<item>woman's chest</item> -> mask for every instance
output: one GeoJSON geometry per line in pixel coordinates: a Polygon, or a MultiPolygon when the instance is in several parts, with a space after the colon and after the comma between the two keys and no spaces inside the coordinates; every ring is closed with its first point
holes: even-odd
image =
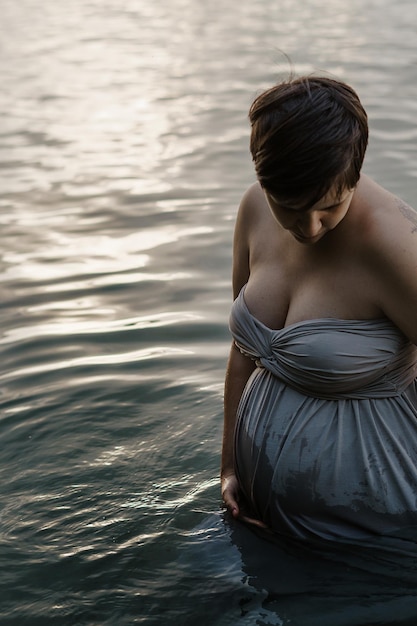
{"type": "Polygon", "coordinates": [[[250,275],[245,294],[245,298],[252,313],[265,324],[272,328],[281,328],[300,321],[322,318],[357,319],[374,319],[383,315],[379,307],[375,281],[371,270],[363,263],[358,255],[352,254],[346,249],[334,245],[317,247],[283,245],[275,248],[265,238],[264,245],[253,249],[250,258],[250,275]]]}

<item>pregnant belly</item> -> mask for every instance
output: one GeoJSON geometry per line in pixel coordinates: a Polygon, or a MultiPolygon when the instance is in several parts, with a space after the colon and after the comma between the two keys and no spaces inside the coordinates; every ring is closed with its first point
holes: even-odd
{"type": "Polygon", "coordinates": [[[407,414],[401,399],[368,400],[326,400],[309,397],[287,386],[266,370],[258,368],[249,381],[241,400],[236,431],[235,448],[236,468],[243,492],[255,513],[274,530],[308,539],[315,535],[324,538],[359,538],[375,532],[390,532],[400,527],[417,523],[417,469],[414,461],[417,457],[417,433],[415,416],[407,414]]]}

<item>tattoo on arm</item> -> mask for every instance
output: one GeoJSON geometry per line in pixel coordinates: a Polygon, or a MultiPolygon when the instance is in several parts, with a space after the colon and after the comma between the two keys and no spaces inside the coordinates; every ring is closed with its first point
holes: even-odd
{"type": "Polygon", "coordinates": [[[412,231],[410,232],[414,233],[417,232],[417,212],[411,208],[411,207],[401,200],[399,200],[398,203],[398,207],[401,213],[405,218],[409,220],[413,226],[412,231]]]}

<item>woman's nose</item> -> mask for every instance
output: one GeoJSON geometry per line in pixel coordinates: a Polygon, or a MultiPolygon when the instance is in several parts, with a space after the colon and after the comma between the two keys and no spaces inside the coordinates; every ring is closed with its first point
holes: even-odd
{"type": "Polygon", "coordinates": [[[305,214],[299,222],[299,227],[302,233],[306,237],[313,237],[317,235],[322,230],[322,225],[319,213],[314,211],[310,211],[305,214]]]}

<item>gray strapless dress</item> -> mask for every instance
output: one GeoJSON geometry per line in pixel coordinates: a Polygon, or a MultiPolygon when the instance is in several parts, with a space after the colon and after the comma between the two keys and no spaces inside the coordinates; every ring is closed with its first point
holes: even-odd
{"type": "Polygon", "coordinates": [[[320,319],[296,323],[279,330],[272,330],[252,316],[244,300],[244,287],[232,306],[230,328],[237,347],[256,361],[257,367],[248,381],[240,401],[235,437],[235,456],[236,470],[244,496],[253,512],[276,532],[307,540],[360,541],[383,535],[417,541],[417,350],[388,319],[360,320],[320,319]]]}

